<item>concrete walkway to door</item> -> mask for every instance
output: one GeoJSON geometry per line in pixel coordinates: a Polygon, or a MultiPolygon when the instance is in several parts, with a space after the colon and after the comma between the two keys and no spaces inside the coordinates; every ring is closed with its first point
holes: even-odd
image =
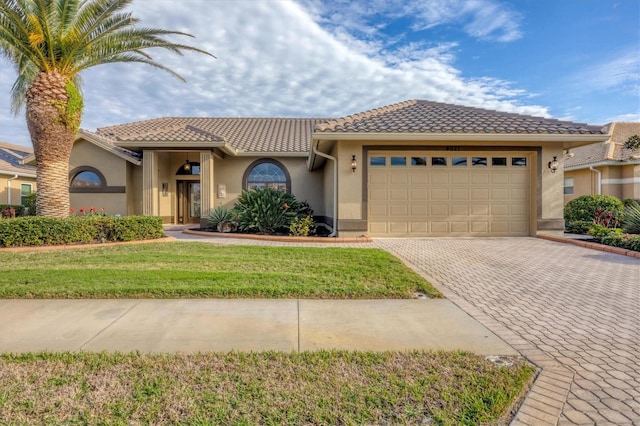
{"type": "Polygon", "coordinates": [[[439,238],[435,239],[375,239],[374,245],[389,251],[405,261],[445,293],[447,297],[543,369],[513,424],[549,424],[570,425],[611,424],[615,425],[640,424],[640,292],[640,259],[532,238],[439,238]]]}

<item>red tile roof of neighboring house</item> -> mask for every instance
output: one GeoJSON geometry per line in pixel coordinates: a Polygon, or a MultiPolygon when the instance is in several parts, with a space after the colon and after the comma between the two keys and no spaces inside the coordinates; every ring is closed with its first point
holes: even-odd
{"type": "Polygon", "coordinates": [[[496,134],[607,134],[603,127],[553,119],[450,104],[421,100],[411,100],[367,111],[316,125],[316,132],[344,132],[439,133],[496,134]]]}
{"type": "Polygon", "coordinates": [[[571,156],[567,157],[564,164],[565,169],[570,168],[577,168],[605,162],[624,162],[630,160],[638,160],[633,156],[640,156],[640,149],[631,150],[623,148],[625,143],[632,135],[640,135],[640,122],[614,122],[609,125],[612,129],[611,137],[607,141],[583,146],[576,148],[570,150],[571,156]]]}

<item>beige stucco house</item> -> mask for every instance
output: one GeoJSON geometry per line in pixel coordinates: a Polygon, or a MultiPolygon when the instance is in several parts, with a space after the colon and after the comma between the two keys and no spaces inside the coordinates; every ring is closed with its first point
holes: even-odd
{"type": "Polygon", "coordinates": [[[640,200],[640,149],[631,150],[623,148],[625,143],[632,135],[640,135],[640,122],[615,122],[607,125],[611,137],[606,141],[569,150],[565,155],[564,184],[564,199],[566,203],[582,195],[598,194],[615,196],[622,200],[627,199],[640,200]]]}
{"type": "Polygon", "coordinates": [[[36,174],[35,167],[22,164],[22,160],[32,154],[33,149],[4,142],[0,142],[0,205],[25,205],[25,199],[28,195],[36,190],[36,174]]]}
{"type": "Polygon", "coordinates": [[[94,132],[81,130],[72,151],[70,181],[71,201],[74,209],[104,208],[107,214],[141,214],[159,216],[167,223],[203,223],[216,206],[232,207],[243,189],[270,187],[293,193],[298,199],[309,201],[318,219],[340,236],[512,236],[535,235],[538,230],[563,230],[563,178],[561,161],[565,150],[608,140],[607,129],[595,126],[420,100],[412,100],[337,119],[287,118],[161,118],[101,128],[94,132]],[[555,157],[560,161],[558,173],[549,168],[555,157]]]}

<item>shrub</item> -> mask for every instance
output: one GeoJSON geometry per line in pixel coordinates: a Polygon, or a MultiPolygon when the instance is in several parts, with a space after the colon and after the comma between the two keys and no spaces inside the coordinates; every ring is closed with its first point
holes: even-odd
{"type": "Polygon", "coordinates": [[[141,240],[159,238],[164,236],[161,219],[157,217],[139,216],[112,217],[100,216],[75,216],[65,219],[27,216],[8,221],[0,221],[0,246],[6,247],[53,245],[101,242],[111,242],[141,240]]]}
{"type": "Polygon", "coordinates": [[[592,224],[587,233],[597,239],[600,239],[611,234],[619,235],[623,234],[623,230],[618,228],[611,228],[598,224],[592,224]]]}
{"type": "Polygon", "coordinates": [[[31,192],[26,198],[25,203],[25,207],[26,211],[25,214],[29,216],[35,216],[36,214],[36,192],[31,192]]]}
{"type": "Polygon", "coordinates": [[[640,235],[621,234],[611,234],[607,236],[602,238],[600,242],[603,244],[611,246],[624,248],[626,249],[640,252],[640,235]]]}
{"type": "Polygon", "coordinates": [[[625,210],[622,223],[622,227],[626,233],[633,234],[640,234],[640,206],[637,202],[633,201],[633,203],[628,203],[625,210]]]}
{"type": "Polygon", "coordinates": [[[588,221],[581,221],[567,222],[565,225],[565,232],[575,234],[586,234],[588,231],[594,224],[592,220],[588,221]]]}
{"type": "Polygon", "coordinates": [[[300,208],[300,204],[292,194],[282,192],[268,188],[264,189],[244,190],[232,210],[237,215],[238,229],[243,232],[247,232],[267,234],[274,234],[288,231],[291,221],[298,216],[298,212],[300,208]]]}
{"type": "Polygon", "coordinates": [[[300,216],[296,217],[292,220],[290,225],[289,230],[291,236],[308,236],[315,233],[316,229],[315,223],[312,217],[307,215],[308,216],[300,216]]]}
{"type": "Polygon", "coordinates": [[[15,213],[15,217],[23,216],[24,214],[25,207],[21,205],[0,204],[0,218],[9,217],[3,213],[8,209],[13,209],[15,213]]]}
{"type": "Polygon", "coordinates": [[[218,225],[223,222],[231,221],[235,219],[235,213],[223,206],[218,206],[211,212],[207,220],[207,224],[210,228],[217,229],[218,225]]]}
{"type": "Polygon", "coordinates": [[[601,222],[607,219],[607,226],[612,226],[619,221],[623,214],[623,202],[616,197],[603,195],[583,195],[567,203],[564,209],[564,218],[567,231],[573,227],[572,223],[577,222],[587,222],[604,224],[601,222]]]}

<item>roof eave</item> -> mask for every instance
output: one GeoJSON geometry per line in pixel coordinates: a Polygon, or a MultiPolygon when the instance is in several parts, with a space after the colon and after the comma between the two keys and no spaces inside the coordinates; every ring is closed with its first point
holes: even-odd
{"type": "Polygon", "coordinates": [[[303,152],[281,152],[259,151],[243,151],[239,150],[237,156],[258,156],[263,157],[267,156],[278,157],[283,157],[296,158],[300,157],[305,158],[309,156],[309,154],[307,151],[303,152]]]}
{"type": "Polygon", "coordinates": [[[538,142],[559,142],[563,143],[563,148],[572,148],[597,142],[605,141],[609,139],[609,134],[564,134],[506,133],[418,133],[408,132],[404,133],[390,132],[314,132],[312,135],[313,140],[392,140],[412,141],[422,140],[431,141],[492,141],[529,142],[533,141],[538,142]]]}
{"type": "Polygon", "coordinates": [[[640,159],[636,160],[612,160],[602,161],[573,166],[565,166],[564,169],[566,171],[571,171],[575,170],[588,169],[592,167],[613,166],[638,165],[640,165],[640,159]]]}
{"type": "Polygon", "coordinates": [[[156,149],[163,150],[178,149],[211,150],[214,148],[218,148],[230,155],[237,156],[239,151],[224,141],[220,142],[190,142],[168,141],[155,141],[151,142],[131,141],[118,141],[113,143],[120,147],[128,149],[156,149]]]}
{"type": "Polygon", "coordinates": [[[138,166],[142,164],[142,161],[135,158],[125,153],[119,151],[109,144],[94,136],[96,135],[80,129],[76,137],[76,141],[81,138],[95,145],[108,151],[117,156],[138,166]]]}
{"type": "Polygon", "coordinates": [[[20,177],[31,178],[35,178],[37,177],[35,173],[28,173],[15,171],[9,170],[0,170],[0,174],[12,175],[20,177]]]}

